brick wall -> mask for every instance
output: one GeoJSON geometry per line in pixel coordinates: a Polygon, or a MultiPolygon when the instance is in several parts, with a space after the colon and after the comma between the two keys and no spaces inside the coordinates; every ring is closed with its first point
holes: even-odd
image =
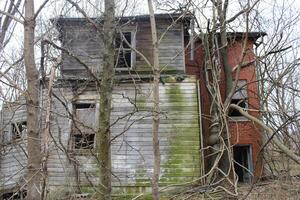
{"type": "MultiPolygon", "coordinates": [[[[231,144],[246,145],[251,145],[252,149],[252,155],[255,177],[259,177],[262,172],[262,159],[260,151],[262,140],[259,127],[251,121],[244,119],[237,121],[230,121],[231,144]]],[[[195,45],[195,59],[190,61],[190,50],[188,49],[186,53],[186,73],[190,75],[196,75],[199,80],[201,93],[200,97],[202,113],[202,130],[204,141],[204,146],[207,146],[207,139],[209,135],[209,130],[210,120],[209,116],[210,106],[210,99],[205,84],[205,75],[203,70],[204,64],[204,56],[205,54],[200,40],[195,45]]],[[[247,88],[249,109],[259,110],[259,99],[257,93],[258,89],[256,81],[255,65],[250,65],[241,69],[238,80],[246,80],[248,84],[247,88]]],[[[236,66],[240,61],[242,57],[243,41],[237,38],[235,41],[229,41],[228,51],[229,63],[232,67],[236,66]]],[[[253,47],[254,39],[248,39],[244,60],[246,62],[254,59],[253,47]]],[[[224,71],[222,71],[220,85],[222,96],[224,99],[225,91],[225,82],[224,71]]],[[[248,112],[255,117],[259,117],[259,112],[252,110],[248,112]]],[[[207,169],[210,164],[208,159],[205,163],[207,169]]],[[[207,155],[212,152],[204,152],[207,155]]],[[[235,74],[232,75],[235,79],[235,74]]]]}

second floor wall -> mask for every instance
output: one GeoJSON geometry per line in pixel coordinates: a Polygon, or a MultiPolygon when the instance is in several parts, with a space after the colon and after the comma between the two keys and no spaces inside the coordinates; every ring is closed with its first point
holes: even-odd
{"type": "MultiPolygon", "coordinates": [[[[56,21],[57,28],[60,32],[60,37],[63,47],[73,54],[70,57],[66,52],[62,52],[63,61],[62,70],[62,75],[72,77],[82,76],[87,74],[87,67],[94,73],[98,73],[102,71],[103,50],[103,42],[100,29],[102,28],[100,24],[98,29],[86,20],[82,18],[58,18],[56,21]],[[79,59],[85,64],[80,63],[78,60],[79,59]]],[[[139,16],[122,19],[116,29],[115,51],[116,59],[116,74],[130,74],[128,72],[142,74],[150,74],[152,70],[143,57],[143,56],[152,63],[152,45],[151,30],[149,16],[139,16]],[[132,48],[136,49],[137,51],[133,50],[132,48]]],[[[183,73],[185,69],[184,46],[184,33],[185,31],[184,20],[178,20],[178,16],[162,15],[156,16],[158,40],[160,40],[159,47],[159,60],[162,73],[183,73]]]]}

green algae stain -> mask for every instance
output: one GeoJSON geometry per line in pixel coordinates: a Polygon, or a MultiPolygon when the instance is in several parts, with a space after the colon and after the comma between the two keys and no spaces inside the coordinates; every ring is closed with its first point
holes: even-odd
{"type": "Polygon", "coordinates": [[[200,168],[201,168],[199,148],[200,148],[199,134],[198,111],[198,107],[193,105],[198,105],[193,101],[197,101],[196,94],[196,87],[194,94],[188,94],[182,91],[185,89],[179,84],[171,84],[167,90],[168,102],[170,105],[170,115],[176,115],[176,118],[169,118],[170,125],[172,123],[171,135],[169,139],[169,147],[168,158],[166,163],[162,164],[162,174],[161,181],[162,185],[166,185],[176,183],[188,182],[200,176],[200,168]],[[186,107],[191,106],[191,104],[193,108],[188,112],[186,112],[186,107]],[[189,123],[185,126],[178,125],[179,123],[189,123]]]}
{"type": "Polygon", "coordinates": [[[136,105],[139,110],[142,110],[146,108],[147,106],[146,100],[146,96],[141,94],[138,94],[136,102],[136,105]]]}
{"type": "MultiPolygon", "coordinates": [[[[162,108],[167,110],[167,124],[171,126],[165,130],[164,129],[162,134],[167,134],[168,140],[167,158],[161,162],[161,168],[160,189],[171,184],[178,184],[194,180],[200,176],[202,166],[199,149],[200,149],[199,132],[200,128],[198,118],[199,114],[198,109],[196,82],[193,84],[182,84],[177,82],[173,80],[166,80],[166,84],[161,86],[165,88],[165,92],[161,94],[162,104],[161,103],[162,108]],[[185,86],[189,85],[188,90],[192,91],[187,93],[185,86]],[[195,88],[191,87],[191,85],[195,86],[195,88]]],[[[121,192],[115,197],[112,199],[130,199],[135,197],[139,194],[143,193],[144,195],[137,199],[152,199],[151,194],[151,185],[149,179],[147,179],[147,170],[142,167],[136,170],[136,181],[135,186],[125,186],[123,192],[121,192]]],[[[150,108],[147,104],[149,97],[139,94],[137,97],[137,105],[139,109],[150,108]]],[[[161,199],[169,199],[172,192],[168,191],[161,193],[161,199]]]]}

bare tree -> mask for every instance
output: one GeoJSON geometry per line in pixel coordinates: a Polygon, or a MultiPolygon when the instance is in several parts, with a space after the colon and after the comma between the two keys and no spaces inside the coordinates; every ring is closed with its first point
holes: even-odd
{"type": "Polygon", "coordinates": [[[32,0],[26,0],[25,3],[24,35],[24,57],[26,73],[27,85],[26,99],[27,113],[27,145],[28,161],[27,168],[28,172],[27,174],[28,186],[27,199],[33,200],[37,199],[41,199],[40,180],[41,182],[41,146],[39,126],[39,93],[40,89],[39,84],[39,76],[37,68],[35,62],[34,45],[35,33],[35,24],[34,1],[32,0]]]}
{"type": "Polygon", "coordinates": [[[101,81],[100,90],[100,103],[99,122],[99,126],[96,138],[96,144],[98,149],[98,153],[100,166],[100,183],[99,187],[102,194],[100,199],[107,200],[111,199],[111,141],[110,143],[111,137],[110,123],[111,115],[111,108],[112,94],[114,79],[114,56],[115,52],[113,42],[114,42],[115,28],[115,7],[114,0],[105,0],[104,16],[103,35],[104,48],[103,53],[103,69],[102,76],[100,76],[101,81]]]}
{"type": "MultiPolygon", "coordinates": [[[[298,118],[298,113],[289,111],[281,102],[284,91],[273,100],[280,103],[278,107],[280,111],[277,117],[269,118],[266,115],[272,115],[274,108],[266,106],[275,93],[279,91],[278,87],[287,86],[291,92],[297,96],[298,89],[282,82],[287,74],[291,70],[290,66],[297,66],[299,62],[297,58],[285,66],[278,66],[283,60],[278,54],[285,52],[290,48],[281,34],[280,22],[275,26],[278,30],[271,38],[271,42],[267,43],[261,42],[260,45],[267,45],[261,48],[264,49],[262,54],[253,60],[246,61],[245,54],[247,50],[248,35],[252,26],[255,22],[250,19],[251,15],[258,1],[250,2],[249,0],[242,9],[237,14],[230,18],[227,17],[227,12],[229,1],[212,1],[213,12],[212,17],[207,24],[205,33],[201,34],[206,58],[205,63],[206,83],[212,103],[210,113],[211,119],[210,136],[209,141],[215,155],[210,169],[215,169],[222,178],[210,180],[220,180],[216,182],[221,184],[221,180],[228,180],[234,188],[238,186],[227,178],[231,170],[234,162],[232,154],[230,150],[232,146],[228,142],[231,135],[228,124],[228,117],[230,109],[236,109],[245,117],[251,120],[264,129],[269,142],[271,141],[280,151],[292,160],[299,164],[299,156],[293,151],[291,146],[287,145],[282,138],[285,131],[292,128],[285,125],[292,123],[298,118]],[[232,96],[236,90],[237,82],[232,80],[238,80],[240,70],[244,67],[251,65],[257,61],[261,61],[262,68],[258,68],[265,74],[259,77],[258,81],[264,83],[264,89],[268,88],[272,91],[260,90],[260,97],[267,97],[269,100],[261,99],[265,104],[260,111],[264,112],[265,118],[261,119],[250,115],[237,105],[231,103],[232,96]],[[228,64],[228,48],[227,33],[230,27],[230,23],[234,22],[242,13],[245,24],[245,34],[242,41],[242,50],[239,56],[239,63],[233,67],[228,64]],[[226,88],[226,94],[223,96],[219,83],[223,77],[222,73],[223,69],[226,88]],[[269,75],[281,71],[283,72],[276,78],[272,79],[269,75]],[[269,127],[272,123],[276,128],[269,127]],[[272,69],[268,68],[272,65],[272,69]],[[274,44],[269,46],[272,42],[274,44]],[[283,134],[276,134],[280,132],[283,134]],[[267,81],[266,78],[271,80],[267,81]],[[267,111],[263,110],[267,108],[267,111]]],[[[290,19],[292,24],[298,16],[298,14],[290,19]]],[[[290,23],[284,23],[285,28],[290,28],[290,23]]],[[[233,195],[237,195],[236,190],[232,193],[228,192],[233,195]]],[[[282,12],[279,16],[285,16],[282,12]]],[[[292,105],[292,110],[296,107],[292,105]]],[[[290,79],[289,83],[294,82],[290,79]]],[[[213,178],[214,176],[208,176],[213,178]]]]}
{"type": "Polygon", "coordinates": [[[153,59],[153,68],[152,66],[153,74],[153,84],[152,88],[153,92],[153,119],[152,126],[153,148],[153,153],[154,157],[153,168],[154,169],[151,182],[152,184],[152,195],[153,199],[158,200],[159,198],[159,186],[160,164],[160,157],[159,134],[159,130],[160,118],[159,113],[160,115],[159,98],[160,69],[159,62],[159,43],[157,37],[156,25],[153,6],[152,0],[148,0],[149,13],[150,17],[150,21],[152,37],[153,59]]]}
{"type": "MultiPolygon", "coordinates": [[[[299,95],[299,91],[296,76],[285,82],[282,77],[289,73],[296,72],[290,69],[298,66],[298,59],[294,60],[289,69],[285,70],[275,78],[271,74],[264,59],[268,56],[275,56],[270,60],[278,58],[278,54],[289,47],[277,45],[278,49],[270,49],[254,61],[245,64],[244,59],[247,43],[247,27],[243,45],[240,63],[234,68],[228,64],[228,38],[227,31],[232,27],[228,26],[239,16],[244,14],[247,25],[249,14],[257,0],[252,5],[248,4],[232,18],[228,18],[228,0],[212,0],[213,17],[207,24],[207,33],[200,32],[200,36],[204,45],[206,81],[212,103],[211,110],[210,148],[214,151],[214,157],[210,173],[206,175],[217,190],[221,188],[236,197],[236,176],[231,180],[230,174],[233,170],[234,161],[232,157],[228,120],[229,109],[236,109],[246,117],[262,127],[267,131],[268,139],[278,147],[274,148],[281,153],[285,153],[297,163],[299,163],[299,156],[290,149],[299,146],[299,136],[293,133],[299,131],[299,113],[297,109],[297,99],[299,95]],[[241,68],[253,63],[258,60],[262,61],[262,68],[259,79],[264,81],[261,90],[261,95],[265,98],[262,105],[266,107],[263,121],[252,116],[239,106],[235,105],[230,105],[230,101],[236,89],[238,74],[241,68]],[[219,86],[222,69],[225,73],[226,94],[222,96],[222,91],[219,86]],[[286,99],[293,101],[292,109],[287,108],[285,104],[286,99]],[[285,126],[278,124],[278,120],[294,125],[292,126],[285,126]],[[281,109],[275,118],[272,114],[275,108],[281,109]],[[288,95],[289,98],[284,98],[286,91],[287,87],[292,95],[288,95]],[[234,190],[223,187],[228,181],[234,190]],[[270,107],[270,99],[277,103],[275,107],[270,107]]],[[[111,199],[112,182],[111,151],[111,107],[114,78],[114,59],[115,50],[114,46],[115,24],[115,6],[114,1],[105,0],[104,25],[100,26],[85,14],[84,15],[91,25],[96,27],[98,36],[103,38],[103,73],[94,77],[98,84],[101,79],[100,88],[100,108],[98,124],[96,135],[96,156],[98,160],[100,182],[97,189],[100,199],[111,199]]],[[[24,55],[28,88],[26,95],[28,110],[28,152],[29,156],[28,163],[28,199],[39,199],[40,193],[40,167],[41,167],[39,126],[38,122],[39,104],[38,98],[39,92],[38,72],[34,61],[35,57],[33,48],[34,40],[35,20],[36,16],[33,11],[33,1],[26,1],[25,8],[25,17],[24,26],[25,30],[24,39],[24,55]]],[[[153,199],[159,199],[160,156],[159,137],[160,118],[159,93],[159,84],[161,68],[159,66],[159,42],[157,34],[152,0],[148,0],[151,26],[153,55],[153,64],[147,62],[153,71],[152,100],[153,105],[152,113],[153,167],[153,172],[151,180],[153,199]]],[[[47,117],[45,132],[50,132],[50,113],[47,117]]],[[[4,12],[0,12],[10,19],[15,19],[14,15],[4,12]]],[[[71,55],[67,50],[57,46],[57,48],[71,55]]],[[[51,100],[50,98],[47,113],[51,110],[51,100]]],[[[72,6],[79,10],[79,6],[73,2],[72,6]]],[[[74,117],[70,113],[70,118],[75,121],[74,117]]],[[[52,91],[49,86],[49,97],[52,91]]],[[[76,165],[78,168],[78,163],[73,160],[76,165]]],[[[190,0],[187,4],[193,4],[190,0]]],[[[21,21],[17,17],[15,21],[21,21]]],[[[288,75],[287,79],[293,76],[288,75]]],[[[274,66],[278,66],[278,61],[274,66]]],[[[64,150],[68,157],[68,152],[64,150]]]]}
{"type": "MultiPolygon", "coordinates": [[[[264,145],[264,158],[267,164],[266,173],[275,176],[280,176],[284,171],[284,176],[288,176],[295,175],[298,159],[295,155],[291,157],[287,156],[278,146],[278,142],[290,149],[298,149],[299,145],[299,108],[299,85],[297,79],[299,75],[299,37],[297,33],[299,24],[299,14],[295,5],[282,2],[272,4],[272,12],[267,16],[263,16],[263,13],[259,13],[254,25],[259,29],[263,29],[268,30],[268,36],[262,40],[260,44],[256,49],[256,54],[258,55],[257,68],[259,89],[259,94],[261,98],[262,119],[268,127],[267,132],[271,129],[273,133],[268,136],[264,145]]],[[[297,150],[293,152],[299,156],[297,150]]]]}

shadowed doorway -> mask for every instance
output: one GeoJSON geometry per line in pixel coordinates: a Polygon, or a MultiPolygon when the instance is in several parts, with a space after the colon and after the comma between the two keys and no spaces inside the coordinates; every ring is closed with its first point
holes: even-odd
{"type": "Polygon", "coordinates": [[[252,150],[250,145],[238,145],[233,147],[233,150],[235,163],[234,168],[235,166],[235,171],[238,177],[238,181],[240,182],[249,183],[251,182],[251,175],[248,171],[252,172],[252,150]]]}

